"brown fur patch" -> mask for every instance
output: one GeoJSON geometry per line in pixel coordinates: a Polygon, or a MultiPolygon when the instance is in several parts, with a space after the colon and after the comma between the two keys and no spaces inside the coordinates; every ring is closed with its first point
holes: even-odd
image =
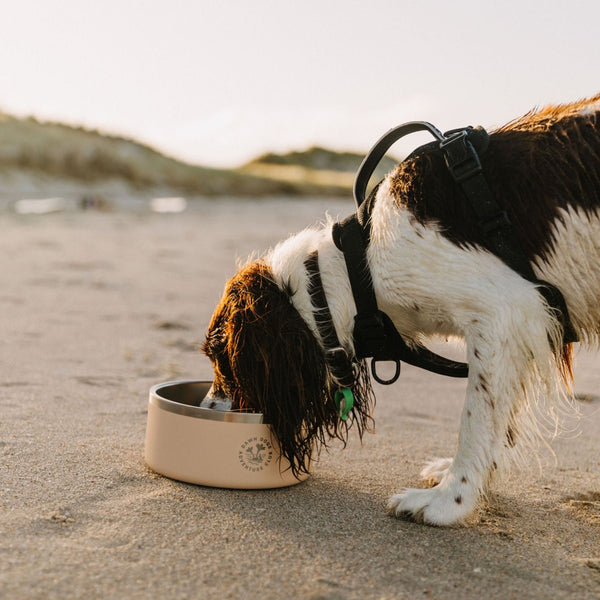
{"type": "MultiPolygon", "coordinates": [[[[585,108],[600,102],[600,95],[588,100],[532,112],[490,134],[489,147],[480,157],[486,179],[498,203],[507,213],[513,224],[518,239],[527,257],[531,260],[538,256],[543,258],[552,247],[552,224],[559,214],[558,210],[572,205],[587,210],[600,210],[600,111],[586,113],[585,108]]],[[[391,191],[398,203],[408,208],[422,224],[437,222],[445,236],[461,246],[479,245],[490,250],[486,237],[479,231],[476,218],[466,198],[452,179],[439,150],[431,149],[420,153],[399,165],[391,179],[391,191]]]]}

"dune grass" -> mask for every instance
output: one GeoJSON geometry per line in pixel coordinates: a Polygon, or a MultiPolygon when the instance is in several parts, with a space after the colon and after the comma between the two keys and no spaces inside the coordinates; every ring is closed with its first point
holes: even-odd
{"type": "Polygon", "coordinates": [[[41,122],[34,118],[20,118],[0,113],[0,175],[16,171],[58,178],[68,178],[85,184],[110,179],[122,179],[135,189],[156,188],[171,189],[191,195],[216,196],[222,195],[245,196],[288,195],[348,195],[352,185],[355,170],[362,157],[352,153],[334,153],[320,148],[275,158],[279,155],[268,155],[238,169],[212,169],[179,161],[135,140],[105,134],[98,131],[54,122],[41,122]]]}

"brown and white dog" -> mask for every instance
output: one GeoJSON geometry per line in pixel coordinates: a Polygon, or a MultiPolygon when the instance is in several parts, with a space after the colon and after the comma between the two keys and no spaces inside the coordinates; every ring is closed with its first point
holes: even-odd
{"type": "MultiPolygon", "coordinates": [[[[430,524],[449,525],[465,521],[517,442],[539,433],[530,409],[542,394],[554,406],[570,394],[572,374],[570,346],[557,353],[552,348],[561,348],[561,326],[533,282],[527,281],[494,255],[476,225],[476,218],[436,152],[424,152],[400,164],[379,186],[374,204],[368,258],[379,308],[389,315],[406,341],[421,341],[435,335],[460,337],[466,341],[469,375],[456,456],[427,464],[421,475],[436,486],[426,489],[406,489],[390,499],[392,513],[430,524]]],[[[334,436],[344,439],[350,423],[356,423],[360,433],[370,424],[374,396],[363,364],[353,390],[357,402],[351,420],[340,422],[333,396],[338,386],[327,368],[312,306],[305,260],[318,249],[320,273],[336,332],[343,347],[352,355],[355,307],[343,257],[332,241],[332,222],[288,238],[260,260],[251,262],[229,281],[210,324],[204,350],[215,366],[212,397],[230,399],[234,407],[264,412],[295,472],[302,472],[313,449],[334,436]]],[[[508,213],[518,238],[538,278],[556,285],[564,296],[576,334],[584,344],[598,347],[600,336],[600,95],[588,100],[532,112],[490,134],[489,146],[481,158],[485,176],[498,203],[508,213]]]]}

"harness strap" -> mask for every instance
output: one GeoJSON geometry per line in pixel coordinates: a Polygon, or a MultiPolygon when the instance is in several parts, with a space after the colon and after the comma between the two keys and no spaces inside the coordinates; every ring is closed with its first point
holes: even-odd
{"type": "Polygon", "coordinates": [[[578,340],[570,318],[564,297],[557,287],[536,277],[530,262],[523,251],[507,213],[499,206],[486,181],[478,155],[469,139],[469,134],[473,128],[452,131],[440,144],[446,164],[454,180],[461,188],[478,219],[478,226],[489,241],[494,253],[510,267],[523,277],[539,286],[539,291],[554,311],[563,328],[563,343],[567,344],[578,340]]]}
{"type": "Polygon", "coordinates": [[[357,312],[355,319],[353,335],[356,358],[372,357],[371,370],[373,376],[380,384],[390,384],[396,381],[400,374],[400,361],[443,375],[454,377],[468,377],[468,365],[439,356],[420,344],[408,345],[396,329],[388,315],[379,310],[367,261],[366,252],[367,245],[363,236],[363,228],[358,221],[358,216],[354,214],[341,222],[333,225],[332,236],[335,244],[343,253],[354,298],[357,312]],[[385,361],[392,361],[396,363],[396,371],[390,380],[383,380],[377,373],[376,364],[385,361]]]}
{"type": "Polygon", "coordinates": [[[438,145],[442,151],[447,167],[454,180],[461,188],[476,216],[478,221],[478,226],[488,239],[496,254],[514,270],[530,281],[536,280],[535,274],[516,237],[510,220],[506,212],[499,206],[486,181],[479,157],[469,139],[468,135],[472,128],[455,131],[438,145]]]}

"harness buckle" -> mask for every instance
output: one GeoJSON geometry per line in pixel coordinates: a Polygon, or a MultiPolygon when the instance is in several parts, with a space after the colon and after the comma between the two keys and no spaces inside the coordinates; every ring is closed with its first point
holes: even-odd
{"type": "Polygon", "coordinates": [[[468,130],[463,129],[455,132],[451,132],[450,136],[441,141],[439,147],[443,151],[446,164],[454,180],[458,183],[462,183],[477,174],[482,172],[482,166],[478,155],[468,138],[468,130]]]}

